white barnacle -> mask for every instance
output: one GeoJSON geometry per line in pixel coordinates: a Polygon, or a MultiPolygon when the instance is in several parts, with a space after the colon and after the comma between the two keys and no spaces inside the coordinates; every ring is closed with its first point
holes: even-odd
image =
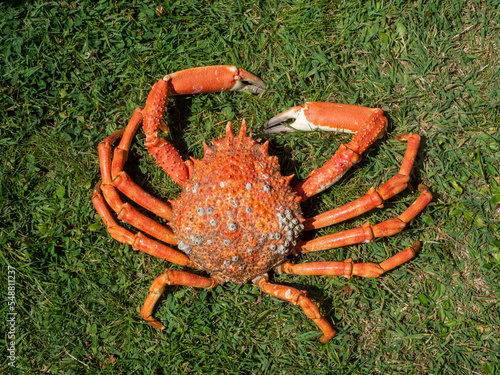
{"type": "Polygon", "coordinates": [[[251,207],[246,207],[245,210],[246,213],[251,213],[252,211],[251,207]]]}
{"type": "Polygon", "coordinates": [[[277,245],[273,243],[274,244],[270,244],[270,248],[272,251],[276,250],[277,246],[277,245]]]}
{"type": "Polygon", "coordinates": [[[195,183],[192,190],[192,193],[195,194],[198,192],[200,185],[200,183],[195,183]]]}
{"type": "Polygon", "coordinates": [[[246,190],[251,191],[252,187],[251,183],[246,183],[246,187],[245,185],[246,190]]]}
{"type": "Polygon", "coordinates": [[[270,193],[271,189],[271,187],[269,185],[265,184],[262,188],[263,192],[268,193],[270,193]]]}
{"type": "Polygon", "coordinates": [[[212,227],[213,227],[217,226],[217,222],[216,219],[212,218],[211,218],[209,222],[212,227]]]}
{"type": "Polygon", "coordinates": [[[203,236],[199,235],[193,235],[193,233],[190,237],[190,240],[193,245],[198,246],[203,244],[204,242],[205,241],[203,236]]]}
{"type": "Polygon", "coordinates": [[[228,225],[228,227],[229,231],[233,232],[237,230],[238,229],[238,225],[236,223],[232,222],[231,221],[228,225]]]}
{"type": "Polygon", "coordinates": [[[225,186],[225,182],[221,181],[219,185],[220,185],[221,188],[224,188],[225,186]]]}
{"type": "Polygon", "coordinates": [[[214,212],[214,211],[213,207],[208,207],[206,212],[207,212],[208,215],[212,215],[214,212]]]}
{"type": "Polygon", "coordinates": [[[239,260],[239,256],[237,255],[235,255],[231,257],[231,259],[234,263],[235,262],[239,260]]]}
{"type": "Polygon", "coordinates": [[[232,242],[231,241],[231,240],[226,238],[226,239],[223,240],[223,244],[226,246],[230,246],[232,242]]]}
{"type": "Polygon", "coordinates": [[[188,244],[186,244],[182,241],[181,240],[178,244],[178,249],[182,251],[188,255],[192,252],[191,251],[192,247],[188,244]]]}
{"type": "Polygon", "coordinates": [[[253,252],[253,248],[248,248],[247,251],[248,254],[251,254],[253,252]]]}
{"type": "Polygon", "coordinates": [[[196,212],[198,212],[196,213],[200,216],[204,216],[205,212],[204,208],[203,207],[199,207],[196,212]]]}
{"type": "Polygon", "coordinates": [[[237,207],[238,205],[237,201],[235,199],[231,199],[230,202],[233,206],[233,207],[237,207]]]}

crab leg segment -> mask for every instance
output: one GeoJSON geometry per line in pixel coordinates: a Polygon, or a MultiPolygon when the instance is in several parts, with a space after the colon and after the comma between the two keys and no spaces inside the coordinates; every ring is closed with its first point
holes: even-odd
{"type": "Polygon", "coordinates": [[[390,179],[378,189],[372,188],[362,197],[345,205],[305,220],[304,224],[306,230],[316,229],[337,223],[360,215],[376,207],[382,207],[384,202],[388,199],[399,193],[407,187],[411,170],[415,159],[420,141],[420,136],[416,134],[406,134],[398,137],[399,140],[404,140],[408,141],[407,148],[399,173],[390,179]]]}
{"type": "Polygon", "coordinates": [[[181,285],[194,287],[207,288],[209,289],[214,287],[219,283],[215,277],[209,278],[182,271],[172,271],[167,269],[166,272],[154,280],[149,290],[149,294],[141,310],[141,314],[146,321],[156,328],[162,330],[166,328],[163,324],[153,317],[153,310],[158,300],[163,293],[166,285],[181,285]]]}
{"type": "Polygon", "coordinates": [[[178,151],[168,141],[158,137],[158,130],[162,125],[162,119],[165,113],[168,94],[193,94],[229,90],[241,91],[246,90],[259,93],[267,86],[256,76],[240,68],[232,66],[208,66],[183,70],[166,76],[154,85],[147,99],[144,114],[143,126],[146,136],[145,145],[161,167],[175,182],[182,186],[189,177],[191,167],[190,162],[184,162],[178,151]]]}
{"type": "MultiPolygon", "coordinates": [[[[118,149],[120,163],[111,160],[110,152],[112,143],[121,136],[127,133],[127,131],[120,130],[113,133],[99,144],[99,152],[102,180],[101,190],[107,203],[118,215],[118,219],[123,220],[143,231],[169,244],[176,244],[176,240],[172,230],[162,225],[140,213],[128,203],[123,203],[119,195],[114,186],[115,180],[112,179],[110,168],[118,170],[123,167],[128,150],[124,149],[118,149]],[[115,166],[121,164],[120,168],[115,166]]],[[[146,208],[150,208],[153,212],[161,214],[164,213],[168,219],[171,215],[171,210],[170,206],[151,196],[130,181],[124,171],[123,174],[118,174],[117,186],[121,187],[125,186],[124,190],[131,192],[130,198],[136,198],[138,204],[143,204],[146,208]]]]}
{"type": "Polygon", "coordinates": [[[291,303],[294,305],[299,305],[303,310],[307,317],[313,320],[322,331],[323,335],[319,340],[320,342],[325,343],[335,336],[336,332],[332,326],[321,314],[316,304],[306,297],[306,292],[288,286],[269,283],[264,276],[258,280],[257,284],[262,291],[275,297],[282,299],[291,303]]]}
{"type": "Polygon", "coordinates": [[[343,276],[349,278],[354,275],[357,276],[371,278],[376,278],[412,259],[421,248],[421,244],[418,240],[413,246],[409,247],[390,258],[384,261],[379,264],[375,263],[354,263],[351,258],[344,261],[322,262],[315,262],[299,264],[292,264],[287,262],[279,267],[278,271],[290,274],[311,275],[320,275],[343,276]]]}
{"type": "Polygon", "coordinates": [[[184,266],[193,266],[194,264],[186,255],[157,241],[150,239],[140,232],[135,234],[118,225],[110,212],[102,194],[100,184],[98,184],[94,191],[92,201],[98,213],[104,222],[111,236],[118,241],[132,246],[134,250],[140,250],[146,253],[166,260],[170,262],[184,266]]]}
{"type": "Polygon", "coordinates": [[[122,204],[120,199],[112,187],[113,186],[117,188],[128,197],[138,204],[166,220],[170,220],[172,211],[170,205],[150,195],[132,181],[122,169],[127,159],[133,138],[142,121],[142,110],[137,108],[125,130],[117,130],[100,143],[98,148],[99,153],[103,190],[107,191],[110,204],[118,213],[122,204]],[[112,143],[121,137],[120,143],[114,150],[113,160],[111,160],[111,153],[112,143]]]}
{"type": "MultiPolygon", "coordinates": [[[[160,224],[139,212],[128,203],[123,203],[114,186],[109,169],[110,161],[110,157],[109,153],[110,145],[116,138],[122,134],[121,129],[111,135],[99,144],[99,155],[101,162],[102,184],[99,189],[109,205],[118,215],[118,219],[122,220],[151,235],[169,244],[175,245],[177,241],[172,230],[160,224]]],[[[154,203],[157,199],[150,196],[147,199],[149,203],[154,203]]],[[[138,186],[134,184],[138,189],[138,194],[142,191],[144,197],[145,193],[138,186]]],[[[166,205],[162,202],[164,207],[166,205]]],[[[141,199],[137,202],[140,203],[141,199]]],[[[171,208],[167,206],[169,210],[171,208]]]]}
{"type": "Polygon", "coordinates": [[[311,102],[290,109],[270,119],[264,126],[268,128],[267,132],[271,133],[287,131],[294,131],[289,128],[306,131],[319,130],[355,133],[350,143],[340,146],[338,150],[325,165],[311,172],[305,180],[293,189],[304,201],[310,197],[326,189],[339,180],[351,166],[360,160],[360,156],[374,141],[382,136],[387,126],[387,120],[380,109],[373,109],[359,106],[333,103],[311,102]],[[281,125],[273,128],[273,126],[292,118],[297,120],[288,127],[281,125]]]}
{"type": "Polygon", "coordinates": [[[414,203],[397,218],[390,219],[379,224],[373,225],[368,222],[364,224],[360,227],[324,236],[308,241],[302,242],[297,245],[298,252],[307,252],[325,250],[360,243],[372,242],[376,238],[390,236],[400,232],[418,213],[420,213],[431,200],[432,196],[428,188],[423,185],[419,185],[420,195],[414,203]]]}

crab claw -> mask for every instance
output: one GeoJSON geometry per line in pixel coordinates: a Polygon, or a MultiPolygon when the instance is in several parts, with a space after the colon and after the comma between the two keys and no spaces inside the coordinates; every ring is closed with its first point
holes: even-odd
{"type": "Polygon", "coordinates": [[[383,112],[379,109],[375,109],[354,105],[334,103],[316,102],[308,102],[302,105],[294,107],[275,116],[264,124],[267,133],[290,132],[297,130],[306,131],[319,130],[352,133],[356,133],[364,126],[370,123],[374,118],[383,117],[383,112]],[[296,119],[292,124],[274,126],[290,119],[296,119]]]}
{"type": "Polygon", "coordinates": [[[236,77],[236,81],[234,87],[229,90],[234,91],[245,91],[243,90],[249,91],[253,93],[260,93],[267,87],[265,83],[259,78],[253,74],[241,68],[232,67],[230,68],[238,69],[238,74],[236,77]]]}
{"type": "Polygon", "coordinates": [[[266,84],[259,78],[253,74],[235,66],[220,65],[216,66],[211,66],[192,68],[166,75],[163,80],[169,82],[169,94],[175,94],[180,95],[211,92],[230,90],[233,91],[240,91],[244,90],[256,93],[260,93],[266,88],[266,84]]]}
{"type": "MultiPolygon", "coordinates": [[[[265,133],[293,132],[297,129],[301,129],[306,125],[312,125],[307,120],[304,114],[304,111],[306,104],[294,107],[282,112],[279,114],[273,117],[264,124],[263,127],[266,128],[265,133]],[[294,123],[287,125],[283,125],[275,126],[290,119],[297,119],[294,123]]],[[[313,128],[311,127],[305,130],[310,130],[313,128]]]]}

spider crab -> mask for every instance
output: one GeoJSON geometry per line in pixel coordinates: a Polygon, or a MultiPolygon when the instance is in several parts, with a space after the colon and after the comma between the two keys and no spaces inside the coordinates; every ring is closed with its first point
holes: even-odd
{"type": "Polygon", "coordinates": [[[102,180],[95,188],[92,201],[113,238],[138,250],[179,265],[205,270],[210,276],[206,277],[184,271],[168,270],[154,280],[140,314],[155,328],[164,329],[164,325],[153,317],[153,310],[166,285],[181,285],[211,289],[222,282],[244,283],[251,281],[266,293],[300,306],[322,331],[321,342],[328,342],[337,332],[321,314],[315,303],[308,298],[305,291],[269,282],[267,272],[273,269],[281,273],[308,275],[324,275],[357,276],[375,278],[413,258],[422,245],[418,242],[381,263],[355,263],[351,260],[292,264],[288,256],[365,242],[400,232],[431,200],[431,193],[424,185],[418,186],[421,193],[414,203],[398,217],[373,225],[367,222],[360,227],[305,241],[297,238],[303,230],[312,230],[355,217],[383,204],[387,200],[407,187],[411,170],[420,140],[418,134],[405,134],[398,138],[407,142],[407,149],[398,174],[377,189],[372,187],[364,196],[343,206],[307,219],[302,218],[300,203],[332,185],[354,164],[360,160],[360,156],[386,129],[387,121],[381,110],[351,105],[315,102],[292,108],[270,119],[265,125],[268,132],[324,130],[355,133],[352,140],[339,148],[330,160],[322,167],[312,171],[306,179],[293,188],[289,186],[292,176],[281,176],[277,158],[268,154],[268,141],[262,144],[246,136],[246,125],[243,119],[238,136],[234,135],[231,123],[227,124],[225,137],[221,137],[210,146],[204,143],[204,158],[184,161],[172,144],[157,136],[159,129],[167,130],[163,120],[168,94],[190,94],[229,90],[248,90],[259,94],[266,86],[257,76],[235,66],[210,66],[183,70],[166,76],[154,85],[143,109],[137,108],[126,128],[113,133],[98,145],[102,180]],[[142,122],[146,137],[145,145],[161,167],[183,189],[178,199],[166,203],[152,196],[135,184],[123,169],[133,139],[142,122]],[[123,202],[118,192],[167,221],[171,229],[138,212],[131,204],[123,202]],[[123,220],[140,231],[134,234],[118,224],[108,207],[115,211],[119,220],[123,220]],[[120,142],[111,157],[112,144],[119,138],[120,142]],[[297,120],[288,126],[278,124],[293,118],[297,120]],[[178,250],[166,245],[177,245],[178,250]]]}

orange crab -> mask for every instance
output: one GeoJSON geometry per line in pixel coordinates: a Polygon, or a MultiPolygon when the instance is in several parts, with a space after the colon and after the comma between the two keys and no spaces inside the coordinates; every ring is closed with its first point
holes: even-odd
{"type": "Polygon", "coordinates": [[[143,109],[136,109],[126,129],[116,131],[99,144],[99,153],[102,181],[95,187],[93,203],[112,237],[139,250],[179,265],[193,267],[206,271],[210,278],[188,272],[167,270],[153,282],[140,314],[155,328],[164,329],[163,324],[153,317],[153,310],[166,285],[181,285],[210,288],[225,282],[241,284],[251,281],[264,292],[302,307],[306,315],[314,321],[323,332],[320,342],[327,342],[337,333],[304,292],[291,287],[270,283],[267,272],[271,270],[292,274],[376,277],[412,259],[421,246],[418,242],[381,263],[355,263],[351,260],[293,264],[287,259],[293,255],[371,241],[377,238],[396,234],[431,201],[431,193],[424,185],[418,186],[421,193],[414,203],[398,217],[374,225],[367,223],[357,228],[305,241],[299,239],[300,232],[327,226],[359,215],[383,204],[388,199],[406,188],[421,137],[416,134],[406,134],[398,138],[407,141],[407,148],[399,173],[377,189],[372,188],[362,197],[348,204],[311,218],[303,219],[300,207],[301,202],[331,186],[354,164],[360,160],[360,156],[386,129],[387,121],[381,110],[351,105],[328,103],[308,103],[288,110],[270,119],[265,125],[268,132],[320,129],[355,133],[350,143],[341,146],[324,166],[311,172],[303,182],[293,188],[289,186],[292,176],[282,177],[277,158],[268,154],[268,142],[261,144],[246,135],[246,124],[243,120],[238,136],[234,136],[231,124],[227,124],[225,137],[213,142],[212,146],[204,145],[204,158],[184,161],[172,144],[157,136],[159,128],[166,129],[163,120],[168,94],[189,94],[227,90],[249,90],[258,94],[267,86],[255,75],[234,66],[209,66],[184,70],[166,76],[154,85],[143,109]],[[133,182],[123,169],[133,138],[142,122],[146,137],[145,146],[168,175],[183,188],[179,197],[170,204],[153,197],[133,182]],[[130,203],[123,203],[118,191],[136,203],[167,220],[171,229],[140,213],[130,203]],[[117,218],[139,229],[136,235],[118,224],[107,206],[117,213],[117,218]],[[277,125],[291,118],[297,119],[291,126],[277,125]],[[111,158],[112,143],[120,138],[120,142],[111,158]],[[177,245],[178,250],[166,245],[177,245]]]}

